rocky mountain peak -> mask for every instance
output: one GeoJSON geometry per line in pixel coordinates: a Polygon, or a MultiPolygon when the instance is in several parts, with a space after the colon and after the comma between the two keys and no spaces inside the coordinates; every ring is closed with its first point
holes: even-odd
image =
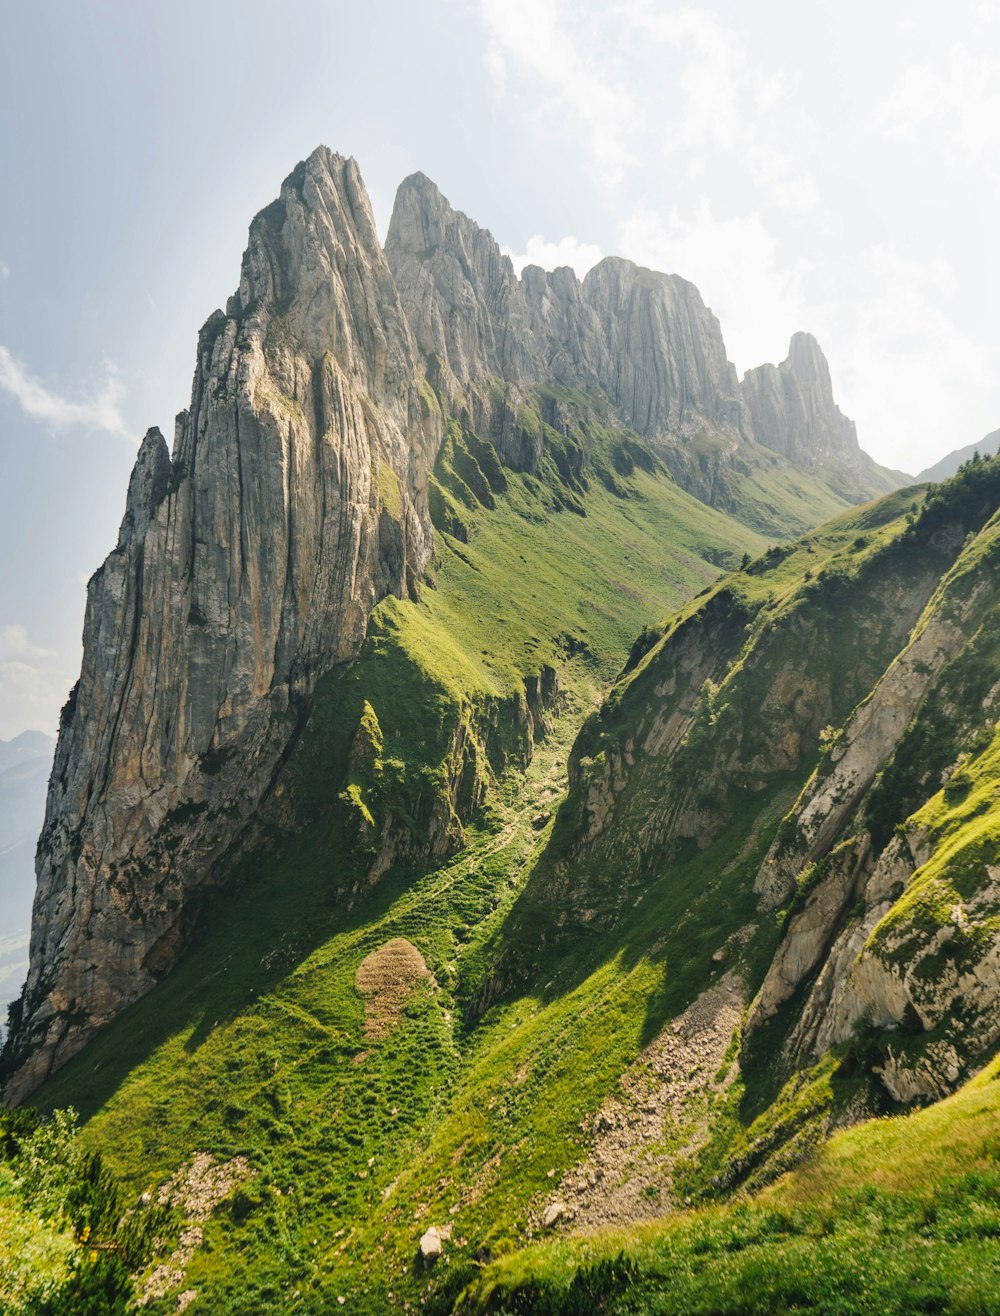
{"type": "Polygon", "coordinates": [[[681,435],[707,425],[735,436],[742,432],[745,422],[735,367],[729,362],[719,323],[693,284],[678,276],[656,272],[619,257],[606,257],[590,270],[583,281],[583,294],[604,329],[607,342],[605,389],[632,426],[645,436],[681,435]]]}
{"type": "Polygon", "coordinates": [[[425,356],[437,356],[461,385],[493,374],[517,381],[533,376],[534,343],[527,308],[512,264],[489,233],[452,205],[426,176],[416,172],[405,180],[398,189],[386,241],[386,254],[418,346],[425,356]]]}
{"type": "Polygon", "coordinates": [[[378,236],[370,203],[356,162],[320,146],[284,180],[278,199],[254,217],[242,266],[239,290],[227,308],[228,315],[238,318],[245,336],[266,338],[276,315],[281,319],[284,336],[315,361],[328,354],[375,402],[396,408],[400,418],[414,359],[408,329],[378,236]]]}
{"type": "Polygon", "coordinates": [[[815,466],[835,457],[855,462],[862,457],[854,423],[845,416],[834,401],[829,365],[817,341],[811,334],[799,331],[792,336],[787,357],[777,366],[766,364],[746,372],[742,382],[742,392],[749,409],[754,436],[757,441],[802,465],[815,466]]]}
{"type": "Polygon", "coordinates": [[[416,354],[356,164],[321,147],[287,176],[278,198],[252,221],[237,294],[207,320],[199,336],[191,405],[178,417],[173,459],[159,430],[149,430],[138,452],[117,547],[89,581],[81,678],[64,712],[38,855],[32,958],[16,1046],[29,1060],[10,1085],[12,1094],[28,1092],[106,1021],[168,971],[180,953],[199,888],[224,878],[227,855],[255,824],[320,675],[358,654],[372,609],[386,594],[404,595],[425,566],[432,542],[427,502],[428,470],[440,441],[440,416],[420,406],[416,354]]]}
{"type": "Polygon", "coordinates": [[[147,432],[139,449],[127,492],[126,509],[119,532],[118,547],[123,547],[126,543],[144,537],[155,510],[167,495],[171,472],[171,460],[165,439],[157,427],[152,427],[147,432]]]}

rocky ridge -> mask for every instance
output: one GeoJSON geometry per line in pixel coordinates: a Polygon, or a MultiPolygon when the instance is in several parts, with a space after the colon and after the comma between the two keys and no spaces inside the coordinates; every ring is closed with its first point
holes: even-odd
{"type": "MultiPolygon", "coordinates": [[[[754,954],[765,966],[743,1031],[745,1057],[766,1032],[791,1082],[834,1047],[859,1046],[870,1072],[893,1101],[932,1100],[947,1094],[991,1055],[1000,1037],[1000,984],[995,933],[998,915],[997,724],[1000,690],[996,679],[1000,462],[974,464],[907,511],[903,494],[785,550],[774,550],[637,643],[628,668],[604,708],[581,732],[570,764],[570,791],[549,846],[503,939],[507,947],[483,1004],[582,929],[614,928],[654,890],[691,868],[750,883],[759,927],[754,954]],[[563,911],[541,948],[524,951],[544,905],[563,911]],[[742,848],[727,849],[722,839],[737,819],[742,848]],[[719,856],[703,870],[692,857],[700,851],[719,856]],[[777,913],[782,932],[769,942],[777,913]]],[[[692,890],[684,917],[693,920],[704,902],[720,901],[715,882],[692,890]]],[[[706,972],[730,959],[725,943],[711,956],[706,972]]]]}
{"type": "Polygon", "coordinates": [[[14,1038],[28,1059],[7,1093],[15,1101],[82,1045],[88,1036],[170,969],[184,943],[194,895],[222,876],[221,862],[252,824],[295,734],[302,704],[320,673],[355,656],[373,605],[387,593],[404,594],[423,569],[432,544],[426,478],[440,439],[440,420],[419,404],[415,348],[378,237],[357,165],[321,147],[285,181],[279,199],[254,219],[237,292],[201,329],[190,408],[178,416],[172,456],[158,430],[149,431],[139,451],[117,546],[89,583],[81,677],[65,707],[39,852],[30,970],[14,1038]]]}
{"type": "Polygon", "coordinates": [[[771,848],[756,882],[765,904],[778,904],[805,882],[809,892],[791,921],[747,1020],[750,1030],[759,1028],[801,989],[805,994],[787,1044],[788,1053],[805,1060],[852,1038],[860,1027],[884,1038],[876,1068],[893,1097],[904,1102],[942,1098],[994,1050],[1000,1037],[1000,964],[994,932],[1000,903],[1000,839],[995,814],[1000,687],[995,678],[1000,520],[996,515],[947,573],[909,643],[844,727],[771,848]],[[931,760],[925,751],[929,735],[936,740],[931,760]],[[888,819],[895,814],[895,833],[887,835],[888,819]]]}
{"type": "MultiPolygon", "coordinates": [[[[29,979],[12,1021],[10,1101],[27,1094],[115,1014],[168,973],[187,942],[202,892],[226,879],[241,848],[252,844],[260,817],[282,809],[280,774],[304,720],[317,679],[356,657],[376,602],[415,591],[432,549],[430,473],[444,438],[448,408],[510,467],[535,469],[547,440],[570,430],[570,417],[557,389],[571,389],[607,423],[648,437],[681,482],[706,501],[727,506],[727,483],[758,464],[786,461],[757,437],[717,322],[691,283],[616,259],[605,260],[580,283],[569,270],[525,270],[520,280],[489,234],[452,208],[429,181],[417,174],[402,184],[383,253],[357,164],[320,147],[284,181],[279,198],[253,220],[237,293],[201,328],[190,408],[177,418],[172,453],[158,430],[149,430],[137,456],[117,545],[89,583],[81,677],[65,707],[41,840],[29,979]]],[[[834,403],[822,388],[806,391],[818,433],[841,433],[820,414],[834,403]]],[[[570,481],[585,478],[586,450],[580,447],[570,481]]]]}
{"type": "MultiPolygon", "coordinates": [[[[749,371],[741,384],[726,352],[720,325],[693,285],[681,277],[649,270],[617,257],[604,258],[580,281],[568,266],[550,272],[528,265],[519,277],[489,232],[450,205],[433,183],[418,172],[401,183],[388,232],[386,252],[419,348],[435,363],[452,395],[466,395],[469,385],[499,379],[507,385],[507,405],[530,386],[549,382],[605,397],[622,423],[659,446],[678,480],[695,495],[720,506],[719,474],[734,466],[738,474],[773,461],[773,453],[805,469],[823,469],[851,502],[895,487],[904,480],[878,467],[859,448],[854,426],[835,405],[827,362],[811,334],[794,335],[786,362],[749,371]],[[692,456],[690,440],[712,439],[692,456]]],[[[558,407],[546,419],[559,426],[558,407]]]]}

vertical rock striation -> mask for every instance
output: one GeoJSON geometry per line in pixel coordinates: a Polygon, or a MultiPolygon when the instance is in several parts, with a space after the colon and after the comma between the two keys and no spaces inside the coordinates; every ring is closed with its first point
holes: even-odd
{"type": "MultiPolygon", "coordinates": [[[[727,355],[719,322],[693,285],[677,275],[659,273],[619,258],[605,257],[580,281],[567,266],[549,273],[529,265],[518,280],[512,264],[488,232],[452,207],[434,184],[418,172],[399,187],[385,251],[418,346],[436,368],[449,395],[470,402],[478,425],[500,433],[510,419],[496,416],[497,398],[484,399],[482,384],[501,380],[506,388],[500,407],[511,405],[527,388],[553,383],[584,392],[609,409],[615,422],[635,430],[658,449],[678,482],[702,500],[734,512],[740,503],[732,485],[753,472],[787,466],[809,470],[845,501],[858,502],[899,486],[905,479],[881,468],[859,448],[855,428],[834,403],[828,363],[812,335],[794,334],[786,362],[749,371],[741,384],[727,355]]],[[[559,428],[558,407],[548,419],[559,428]]]]}
{"type": "Polygon", "coordinates": [[[735,370],[727,358],[719,324],[693,285],[678,276],[656,273],[619,258],[605,258],[580,281],[568,266],[550,273],[529,265],[518,280],[512,264],[488,232],[451,206],[432,182],[418,172],[399,187],[385,250],[419,347],[425,355],[437,357],[460,386],[495,376],[522,387],[552,381],[583,390],[603,392],[627,425],[649,439],[675,436],[705,425],[739,435],[747,422],[735,370]]]}
{"type": "Polygon", "coordinates": [[[356,164],[321,147],[286,179],[279,198],[253,220],[238,291],[201,329],[190,408],[178,418],[172,458],[158,430],[149,431],[139,451],[118,544],[88,584],[82,674],[64,710],[39,851],[30,971],[8,1054],[23,1063],[8,1086],[7,1100],[19,1100],[78,1049],[94,1031],[173,967],[199,890],[219,879],[220,862],[250,826],[295,736],[303,705],[318,675],[357,654],[372,606],[387,593],[402,594],[425,563],[433,543],[427,510],[427,472],[439,442],[438,421],[420,410],[414,348],[356,164]]]}
{"type": "Polygon", "coordinates": [[[777,366],[766,364],[745,372],[740,388],[748,410],[750,430],[757,443],[779,454],[792,465],[808,471],[819,473],[832,490],[848,502],[860,502],[909,482],[908,476],[882,468],[859,447],[855,424],[843,414],[834,399],[828,362],[813,335],[799,331],[791,337],[787,358],[777,366]]]}
{"type": "Polygon", "coordinates": [[[797,332],[791,339],[787,358],[779,365],[765,364],[746,372],[742,382],[742,392],[747,404],[754,435],[757,441],[799,464],[814,466],[832,459],[856,459],[860,454],[854,422],[845,417],[834,401],[828,362],[812,334],[797,332]]]}

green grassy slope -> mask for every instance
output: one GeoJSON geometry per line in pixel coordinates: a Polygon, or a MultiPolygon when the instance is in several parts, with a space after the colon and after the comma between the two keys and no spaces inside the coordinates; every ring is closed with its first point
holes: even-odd
{"type": "MultiPolygon", "coordinates": [[[[501,469],[491,447],[453,421],[434,473],[437,555],[419,601],[388,600],[375,613],[361,660],[323,681],[237,884],[207,909],[199,939],[165,983],[126,1012],[41,1091],[46,1106],[76,1105],[89,1120],[84,1134],[135,1192],[156,1188],[207,1152],[217,1165],[246,1166],[199,1228],[204,1234],[150,1313],[175,1311],[179,1292],[194,1291],[193,1312],[448,1310],[481,1267],[528,1244],[603,1132],[602,1109],[628,1089],[626,1125],[658,1084],[658,1048],[673,1021],[710,988],[734,992],[740,1010],[763,978],[789,911],[761,918],[752,884],[766,849],[818,760],[828,727],[843,720],[892,658],[972,526],[923,526],[919,490],[843,514],[799,544],[774,548],[679,491],[641,444],[600,426],[549,434],[536,473],[501,469]],[[412,975],[371,991],[385,950],[405,940],[412,975]],[[577,731],[620,668],[641,621],[672,614],[633,645],[627,669],[573,748],[577,731]],[[431,1225],[446,1235],[441,1260],[423,1267],[417,1241],[431,1225]],[[745,546],[755,560],[715,583],[716,564],[739,561],[745,546]],[[572,748],[570,797],[559,809],[572,748]]],[[[684,1099],[661,1115],[649,1144],[626,1148],[615,1175],[650,1174],[646,1216],[725,1189],[728,1168],[742,1157],[741,1177],[768,1177],[827,1129],[832,1109],[873,1109],[867,1077],[847,1047],[783,1090],[761,1045],[751,1066],[738,1070],[731,1023],[720,1050],[664,1084],[684,1099]]]]}
{"type": "Polygon", "coordinates": [[[487,1268],[471,1285],[457,1309],[461,1312],[528,1313],[545,1316],[593,1311],[681,1316],[741,1316],[790,1311],[842,1313],[877,1312],[901,1316],[919,1312],[994,1313],[1000,1268],[1000,1062],[995,1062],[954,1096],[908,1117],[872,1121],[834,1136],[809,1162],[754,1198],[681,1215],[629,1231],[605,1230],[586,1237],[562,1238],[525,1250],[487,1268]]]}
{"type": "MultiPolygon", "coordinates": [[[[278,790],[262,846],[245,861],[238,885],[207,911],[200,940],[161,987],[126,1012],[39,1094],[46,1107],[75,1104],[89,1120],[84,1134],[137,1192],[164,1182],[200,1151],[223,1161],[247,1155],[253,1177],[204,1223],[206,1241],[184,1267],[184,1281],[206,1311],[325,1310],[348,1296],[356,1310],[381,1311],[396,1280],[420,1287],[427,1278],[407,1279],[427,1197],[436,1133],[457,1091],[472,1100],[506,1062],[496,1052],[479,1080],[465,1079],[481,1050],[512,1031],[508,1020],[470,1031],[463,1020],[486,940],[515,899],[563,786],[566,755],[576,730],[620,665],[642,620],[672,608],[715,576],[718,563],[764,547],[751,533],[679,491],[639,444],[622,456],[620,436],[592,433],[588,466],[567,478],[554,459],[533,475],[494,470],[483,445],[454,425],[436,471],[440,531],[432,576],[418,603],[389,600],[376,611],[361,660],[324,681],[278,790]],[[369,1036],[355,974],[367,955],[399,936],[417,946],[430,972],[401,1003],[402,1017],[381,1036],[369,1036]],[[559,672],[560,691],[537,684],[547,666],[559,672]],[[396,1190],[413,1205],[388,1219],[396,1190]]],[[[510,1234],[535,1188],[535,1174],[514,1173],[482,1207],[510,1234]]],[[[638,1042],[629,987],[621,1001],[626,1055],[638,1042]]],[[[584,1095],[592,1103],[616,1075],[614,1054],[584,1095]]],[[[470,1182],[496,1153],[483,1146],[468,1157],[470,1182]]],[[[569,1108],[552,1120],[552,1145],[565,1138],[569,1108]]],[[[174,1310],[178,1286],[146,1310],[174,1310]]],[[[558,1023],[548,1023],[550,1055],[558,1059],[558,1023]]],[[[656,970],[641,969],[639,991],[646,990],[656,970]]]]}
{"type": "Polygon", "coordinates": [[[705,430],[663,451],[680,484],[711,505],[720,509],[763,534],[785,540],[805,533],[851,505],[865,502],[898,486],[901,481],[876,478],[868,482],[859,471],[857,480],[845,469],[834,467],[811,470],[792,466],[770,449],[748,440],[734,448],[731,441],[705,430]]]}

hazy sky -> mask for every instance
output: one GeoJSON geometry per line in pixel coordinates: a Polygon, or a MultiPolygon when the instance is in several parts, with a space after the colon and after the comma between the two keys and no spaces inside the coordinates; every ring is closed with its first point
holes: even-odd
{"type": "Polygon", "coordinates": [[[1000,1],[940,3],[775,0],[672,6],[659,0],[434,0],[339,4],[331,1],[48,0],[3,6],[0,52],[0,534],[0,739],[31,726],[50,730],[78,668],[85,581],[114,542],[136,443],[154,422],[172,438],[172,417],[188,400],[197,327],[235,289],[248,221],[319,141],[359,160],[383,235],[399,179],[420,168],[519,259],[587,268],[602,254],[619,254],[692,278],[718,316],[738,370],[783,357],[793,330],[813,330],[831,361],[836,395],[876,458],[912,472],[1000,425],[1000,341],[995,258],[1000,172],[1000,1]]]}

